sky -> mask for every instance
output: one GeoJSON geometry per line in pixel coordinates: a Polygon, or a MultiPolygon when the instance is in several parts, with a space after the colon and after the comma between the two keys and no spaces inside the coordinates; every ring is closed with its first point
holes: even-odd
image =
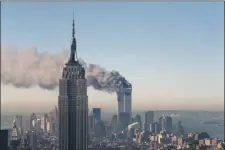
{"type": "MultiPolygon", "coordinates": [[[[181,109],[222,110],[224,105],[224,4],[218,2],[212,3],[184,2],[180,3],[176,2],[170,3],[142,2],[138,3],[118,2],[113,3],[107,2],[59,2],[55,3],[51,2],[21,2],[19,3],[2,3],[1,18],[1,40],[2,44],[9,44],[21,49],[32,46],[37,47],[39,52],[59,53],[63,49],[69,49],[71,41],[73,12],[74,10],[78,56],[88,62],[100,65],[108,70],[115,70],[120,72],[133,86],[132,92],[133,110],[181,109]]],[[[2,91],[2,111],[47,111],[57,105],[58,90],[49,91],[35,87],[27,89],[22,89],[16,88],[11,85],[1,85],[2,91]]],[[[103,92],[88,88],[89,107],[100,107],[106,111],[116,111],[117,107],[116,95],[103,92]]]]}

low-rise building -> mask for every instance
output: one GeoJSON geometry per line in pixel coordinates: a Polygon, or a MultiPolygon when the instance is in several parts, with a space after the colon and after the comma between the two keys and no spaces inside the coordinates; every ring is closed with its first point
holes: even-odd
{"type": "Polygon", "coordinates": [[[178,140],[178,145],[181,146],[183,145],[183,137],[179,137],[178,140]]]}
{"type": "Polygon", "coordinates": [[[205,140],[204,139],[200,139],[202,140],[199,140],[199,145],[204,145],[205,144],[205,140]]]}
{"type": "Polygon", "coordinates": [[[209,145],[207,146],[211,145],[211,140],[209,139],[205,139],[205,145],[209,145]]]}
{"type": "Polygon", "coordinates": [[[218,143],[216,138],[213,138],[211,141],[212,146],[213,145],[217,145],[218,143]]]}

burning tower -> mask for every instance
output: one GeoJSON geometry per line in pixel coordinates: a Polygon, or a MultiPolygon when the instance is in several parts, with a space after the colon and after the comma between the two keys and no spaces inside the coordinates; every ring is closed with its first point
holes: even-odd
{"type": "MultiPolygon", "coordinates": [[[[132,113],[132,85],[130,83],[126,82],[123,82],[122,80],[122,85],[121,83],[117,92],[118,109],[118,114],[119,120],[123,120],[127,120],[127,125],[122,125],[125,126],[126,126],[131,123],[132,113]]],[[[120,121],[118,122],[122,123],[120,121]]]]}

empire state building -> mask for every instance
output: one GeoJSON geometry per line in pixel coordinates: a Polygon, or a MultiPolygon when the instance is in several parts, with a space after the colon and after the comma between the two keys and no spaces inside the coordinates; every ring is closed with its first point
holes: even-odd
{"type": "Polygon", "coordinates": [[[88,144],[88,106],[87,85],[85,77],[85,71],[77,59],[76,40],[74,36],[75,32],[74,25],[74,21],[73,19],[72,40],[70,57],[64,68],[63,67],[62,77],[59,81],[59,94],[58,98],[59,120],[59,150],[87,150],[88,144]]]}

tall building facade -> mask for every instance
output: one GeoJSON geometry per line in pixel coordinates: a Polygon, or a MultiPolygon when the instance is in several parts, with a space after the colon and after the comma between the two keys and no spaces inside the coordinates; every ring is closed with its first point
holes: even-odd
{"type": "Polygon", "coordinates": [[[94,135],[95,124],[95,120],[93,115],[91,114],[89,114],[88,119],[88,125],[89,125],[88,129],[89,137],[93,137],[91,136],[94,135]]]}
{"type": "Polygon", "coordinates": [[[35,129],[34,125],[37,120],[36,114],[34,113],[33,112],[30,116],[30,124],[29,122],[30,126],[30,130],[33,130],[31,131],[35,130],[35,129]]]}
{"type": "Polygon", "coordinates": [[[116,132],[117,128],[118,121],[118,117],[115,113],[115,115],[113,115],[111,120],[112,130],[114,132],[116,132]]]}
{"type": "Polygon", "coordinates": [[[131,122],[131,119],[129,113],[124,112],[120,112],[119,114],[118,125],[120,126],[120,130],[123,130],[128,127],[128,126],[131,122]]]}
{"type": "Polygon", "coordinates": [[[13,126],[11,134],[10,145],[11,149],[13,150],[17,150],[18,145],[19,147],[20,142],[21,134],[20,136],[19,131],[16,124],[16,123],[15,119],[13,122],[13,126]]]}
{"type": "Polygon", "coordinates": [[[132,87],[129,83],[128,85],[126,84],[122,84],[120,88],[117,92],[118,109],[118,116],[119,118],[120,114],[129,114],[130,118],[129,124],[130,122],[131,124],[132,110],[132,87]]]}
{"type": "Polygon", "coordinates": [[[142,129],[142,120],[140,115],[138,113],[134,118],[135,119],[132,121],[137,122],[140,124],[140,129],[142,129]]]}
{"type": "Polygon", "coordinates": [[[58,110],[56,106],[55,108],[50,111],[47,115],[47,119],[50,124],[51,128],[50,126],[50,132],[58,135],[58,121],[59,123],[58,118],[58,110]]]}
{"type": "Polygon", "coordinates": [[[14,117],[17,127],[18,128],[21,135],[23,134],[23,116],[19,115],[17,115],[16,117],[15,115],[15,119],[14,117]]]}
{"type": "Polygon", "coordinates": [[[43,121],[44,128],[43,128],[45,133],[46,132],[49,130],[47,130],[47,126],[48,120],[49,122],[48,115],[46,114],[44,114],[44,117],[42,121],[43,121]]]}
{"type": "Polygon", "coordinates": [[[163,130],[165,130],[170,133],[171,131],[172,133],[172,118],[169,116],[163,116],[159,118],[159,124],[161,132],[163,130]]]}
{"type": "Polygon", "coordinates": [[[147,111],[145,114],[145,122],[144,127],[145,131],[150,131],[150,123],[151,125],[154,121],[154,112],[152,111],[147,111]]]}
{"type": "Polygon", "coordinates": [[[76,50],[76,41],[74,35],[75,31],[74,26],[74,19],[73,22],[73,29],[71,49],[70,57],[68,63],[66,63],[62,73],[62,77],[59,81],[59,94],[58,98],[59,124],[59,150],[87,150],[88,144],[88,106],[87,85],[87,81],[85,78],[85,71],[77,59],[76,50]]]}
{"type": "Polygon", "coordinates": [[[122,112],[125,112],[130,114],[131,117],[132,115],[132,88],[130,87],[122,86],[119,91],[117,91],[118,108],[118,114],[122,112]]]}
{"type": "Polygon", "coordinates": [[[37,148],[37,135],[36,131],[30,131],[29,136],[29,145],[31,148],[32,149],[36,150],[37,148]]]}
{"type": "Polygon", "coordinates": [[[159,124],[156,122],[152,123],[151,122],[149,129],[150,134],[151,133],[155,133],[155,134],[159,133],[159,124]]]}
{"type": "Polygon", "coordinates": [[[97,120],[95,121],[100,121],[101,119],[101,108],[93,108],[92,111],[94,118],[95,119],[97,120]]]}
{"type": "Polygon", "coordinates": [[[176,127],[178,135],[179,134],[184,134],[184,129],[182,125],[182,122],[180,121],[177,122],[177,127],[176,127]]]}
{"type": "Polygon", "coordinates": [[[8,138],[9,134],[9,131],[7,130],[0,130],[0,140],[1,138],[0,147],[1,149],[6,150],[8,149],[9,141],[9,136],[8,138]]]}

